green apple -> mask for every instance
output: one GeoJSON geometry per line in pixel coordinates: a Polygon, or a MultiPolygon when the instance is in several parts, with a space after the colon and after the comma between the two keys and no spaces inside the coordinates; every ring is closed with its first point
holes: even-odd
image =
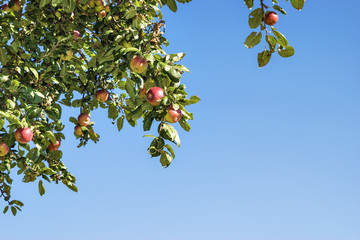
{"type": "Polygon", "coordinates": [[[148,67],[148,64],[145,58],[141,57],[137,55],[135,56],[134,56],[130,62],[130,68],[135,72],[140,74],[146,71],[148,67]]]}
{"type": "Polygon", "coordinates": [[[0,156],[4,156],[9,152],[9,148],[7,144],[4,142],[0,142],[0,156]]]}

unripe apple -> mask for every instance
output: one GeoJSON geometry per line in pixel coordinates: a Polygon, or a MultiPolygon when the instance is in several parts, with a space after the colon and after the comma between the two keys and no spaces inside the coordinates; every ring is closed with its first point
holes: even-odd
{"type": "Polygon", "coordinates": [[[147,100],[151,105],[156,106],[160,105],[160,103],[162,99],[165,95],[165,93],[163,89],[159,87],[153,87],[148,91],[147,96],[147,100]]]}
{"type": "Polygon", "coordinates": [[[145,58],[139,57],[141,56],[135,55],[130,62],[130,68],[135,72],[140,74],[146,71],[148,67],[148,64],[145,58]]]}
{"type": "Polygon", "coordinates": [[[102,18],[101,19],[105,17],[106,15],[106,14],[105,10],[101,10],[103,11],[100,11],[98,16],[100,17],[98,18],[102,18]]]}
{"type": "Polygon", "coordinates": [[[22,128],[18,128],[15,132],[15,138],[19,143],[23,143],[23,144],[27,143],[31,141],[33,137],[33,133],[31,129],[26,127],[22,128]]]}
{"type": "Polygon", "coordinates": [[[96,93],[96,97],[97,101],[102,102],[108,101],[107,100],[109,96],[109,94],[106,90],[102,89],[103,90],[98,90],[96,93]]]}
{"type": "Polygon", "coordinates": [[[62,54],[61,57],[63,60],[71,60],[71,59],[73,56],[73,52],[70,48],[68,51],[67,49],[66,55],[62,54]]]}
{"type": "Polygon", "coordinates": [[[4,142],[0,142],[0,156],[4,156],[9,152],[9,148],[7,144],[4,142]]]}
{"type": "Polygon", "coordinates": [[[12,6],[11,10],[14,11],[20,11],[22,8],[20,1],[21,0],[15,0],[15,4],[12,6]]]}
{"type": "Polygon", "coordinates": [[[83,113],[78,116],[78,121],[79,125],[84,126],[88,126],[90,123],[90,118],[89,114],[85,113],[83,113]]]}
{"type": "Polygon", "coordinates": [[[264,21],[266,22],[264,23],[270,26],[272,26],[277,23],[279,17],[277,13],[273,12],[270,12],[266,13],[264,21]]]}
{"type": "Polygon", "coordinates": [[[74,30],[73,33],[73,35],[76,41],[80,36],[81,34],[78,30],[74,30]]]}
{"type": "Polygon", "coordinates": [[[59,148],[61,144],[60,140],[56,140],[55,144],[54,144],[51,142],[48,148],[49,151],[57,151],[59,148]]]}
{"type": "Polygon", "coordinates": [[[170,123],[174,123],[178,122],[181,118],[182,117],[182,113],[180,108],[176,110],[174,109],[172,105],[167,108],[167,113],[164,118],[164,120],[170,123]]]}
{"type": "Polygon", "coordinates": [[[4,4],[2,7],[2,10],[6,12],[10,12],[12,10],[10,9],[8,4],[4,4]]]}
{"type": "Polygon", "coordinates": [[[74,129],[75,134],[77,134],[79,136],[83,136],[83,133],[81,128],[83,128],[79,125],[75,126],[74,129]]]}

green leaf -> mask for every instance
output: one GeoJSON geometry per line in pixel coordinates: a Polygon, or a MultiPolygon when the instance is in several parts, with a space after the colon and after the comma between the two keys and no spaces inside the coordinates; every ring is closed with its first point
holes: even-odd
{"type": "Polygon", "coordinates": [[[42,180],[40,180],[39,183],[38,187],[39,191],[39,193],[41,196],[45,194],[45,188],[44,188],[42,180]]]}
{"type": "Polygon", "coordinates": [[[171,154],[172,158],[175,158],[175,154],[171,146],[167,144],[168,145],[164,145],[164,147],[166,147],[171,154]]]}
{"type": "Polygon", "coordinates": [[[41,0],[40,3],[40,8],[42,8],[46,5],[52,2],[50,1],[52,0],[41,0]]]}
{"type": "Polygon", "coordinates": [[[171,11],[176,12],[177,10],[177,6],[175,0],[167,0],[167,4],[171,11]]]}
{"type": "Polygon", "coordinates": [[[10,206],[6,206],[4,209],[3,214],[4,214],[8,211],[9,207],[10,206]]]}
{"type": "Polygon", "coordinates": [[[122,116],[118,118],[117,121],[117,126],[119,132],[123,127],[124,120],[124,116],[122,116]]]}
{"type": "Polygon", "coordinates": [[[57,140],[53,132],[49,131],[47,131],[46,130],[45,135],[53,144],[55,144],[57,140]]]}
{"type": "Polygon", "coordinates": [[[249,14],[249,18],[248,22],[250,27],[251,28],[255,29],[256,28],[262,23],[263,15],[264,14],[262,9],[260,8],[258,8],[254,10],[249,14]]]}
{"type": "Polygon", "coordinates": [[[170,165],[172,161],[172,156],[171,158],[170,154],[165,151],[162,151],[160,159],[160,162],[164,168],[166,168],[170,165]]]}
{"type": "Polygon", "coordinates": [[[277,43],[282,46],[284,46],[282,47],[288,46],[288,42],[285,36],[279,32],[274,30],[273,31],[274,34],[277,38],[277,43]]]}
{"type": "Polygon", "coordinates": [[[160,135],[164,138],[173,142],[174,142],[179,148],[181,143],[180,140],[178,133],[175,128],[171,125],[166,123],[163,123],[159,125],[159,127],[160,135]]]}
{"type": "Polygon", "coordinates": [[[294,48],[291,46],[286,46],[285,48],[281,47],[278,49],[278,53],[280,56],[285,58],[293,56],[295,52],[294,48]]]}
{"type": "Polygon", "coordinates": [[[267,50],[264,51],[258,54],[258,65],[260,68],[265,66],[266,65],[267,65],[271,58],[271,52],[267,50]]]}
{"type": "Polygon", "coordinates": [[[256,32],[252,32],[246,39],[244,43],[244,45],[248,48],[252,48],[258,44],[260,43],[262,37],[262,33],[261,32],[257,33],[256,32]]]}
{"type": "Polygon", "coordinates": [[[11,206],[11,211],[14,216],[17,214],[17,209],[13,206],[11,206]]]}
{"type": "Polygon", "coordinates": [[[191,127],[188,122],[187,123],[184,119],[180,119],[179,122],[180,126],[186,131],[190,131],[191,129],[191,127]]]}
{"type": "Polygon", "coordinates": [[[249,9],[251,9],[254,5],[254,0],[246,0],[244,1],[246,5],[248,8],[249,9]]]}
{"type": "Polygon", "coordinates": [[[286,11],[284,9],[277,5],[274,5],[273,8],[281,13],[285,15],[287,15],[286,11]]]}
{"type": "Polygon", "coordinates": [[[291,3],[294,8],[298,10],[301,10],[304,6],[305,0],[291,0],[291,3]]]}
{"type": "Polygon", "coordinates": [[[135,91],[135,82],[133,81],[129,78],[128,78],[125,85],[125,89],[128,94],[129,94],[130,98],[135,99],[136,92],[135,91]]]}

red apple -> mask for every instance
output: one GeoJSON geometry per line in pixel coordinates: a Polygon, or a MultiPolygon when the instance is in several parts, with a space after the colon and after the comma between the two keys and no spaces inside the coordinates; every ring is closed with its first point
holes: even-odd
{"type": "Polygon", "coordinates": [[[2,7],[2,10],[6,12],[7,12],[11,11],[8,4],[4,4],[2,7]]]}
{"type": "Polygon", "coordinates": [[[278,14],[274,12],[270,12],[266,13],[264,21],[266,22],[264,23],[270,26],[272,26],[277,23],[277,22],[279,18],[278,14]]]}
{"type": "Polygon", "coordinates": [[[83,113],[78,116],[78,121],[79,125],[84,126],[88,126],[90,123],[90,118],[89,114],[85,113],[83,113]]]}
{"type": "Polygon", "coordinates": [[[49,151],[57,151],[59,148],[61,144],[60,140],[56,140],[55,144],[54,144],[51,142],[48,148],[49,151]]]}
{"type": "Polygon", "coordinates": [[[23,143],[23,144],[27,143],[31,141],[33,137],[33,133],[31,129],[29,128],[23,127],[25,128],[18,128],[15,132],[15,138],[19,143],[23,143]]]}
{"type": "Polygon", "coordinates": [[[0,142],[0,156],[4,156],[9,152],[9,148],[5,142],[0,142]]]}
{"type": "Polygon", "coordinates": [[[140,98],[145,98],[146,96],[146,90],[144,86],[141,90],[140,88],[139,95],[140,98]]]}
{"type": "Polygon", "coordinates": [[[108,100],[109,94],[106,90],[102,89],[103,90],[98,90],[96,93],[96,97],[97,101],[102,102],[104,102],[108,100]]]}
{"type": "Polygon", "coordinates": [[[12,6],[11,10],[14,11],[20,11],[22,8],[20,1],[21,0],[15,0],[15,4],[12,6]]]}
{"type": "Polygon", "coordinates": [[[130,61],[130,68],[135,72],[140,74],[146,71],[148,67],[148,63],[147,63],[146,59],[136,55],[136,56],[132,57],[134,58],[130,61]]]}
{"type": "Polygon", "coordinates": [[[99,18],[104,18],[106,15],[106,11],[104,10],[100,11],[98,14],[99,18]]]}
{"type": "Polygon", "coordinates": [[[74,30],[73,33],[73,35],[76,41],[80,36],[81,34],[78,30],[74,30]]]}
{"type": "Polygon", "coordinates": [[[74,130],[75,134],[77,134],[79,136],[83,136],[83,133],[80,125],[76,125],[78,126],[75,126],[74,130]]]}
{"type": "Polygon", "coordinates": [[[180,108],[176,110],[174,109],[172,105],[167,108],[167,113],[164,118],[165,120],[166,121],[170,123],[174,123],[178,122],[181,118],[182,117],[182,113],[180,108]]]}
{"type": "Polygon", "coordinates": [[[164,90],[162,88],[158,87],[153,87],[148,91],[147,96],[147,100],[151,105],[156,106],[160,105],[160,103],[162,99],[165,95],[164,90]]]}

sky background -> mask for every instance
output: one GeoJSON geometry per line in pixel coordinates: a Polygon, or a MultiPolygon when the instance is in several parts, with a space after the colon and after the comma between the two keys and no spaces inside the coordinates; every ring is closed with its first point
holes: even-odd
{"type": "MultiPolygon", "coordinates": [[[[360,240],[360,93],[360,51],[358,47],[360,40],[357,1],[351,0],[339,6],[338,1],[307,1],[302,12],[294,11],[288,2],[281,5],[288,11],[288,16],[281,15],[276,27],[284,34],[296,51],[293,57],[286,59],[274,55],[268,66],[259,69],[256,62],[257,54],[264,46],[246,50],[243,43],[250,30],[247,24],[249,11],[241,0],[196,0],[186,5],[180,5],[177,14],[165,11],[166,35],[171,44],[167,49],[167,53],[184,52],[188,53],[182,63],[192,71],[182,78],[190,95],[199,95],[202,101],[188,108],[195,116],[190,133],[182,131],[177,123],[182,143],[181,149],[175,149],[177,156],[169,168],[163,170],[157,158],[151,159],[146,150],[151,140],[143,137],[142,127],[132,128],[127,124],[120,133],[107,117],[106,111],[100,110],[92,113],[96,131],[102,136],[98,144],[90,143],[86,148],[76,149],[77,142],[73,136],[73,125],[68,123],[65,132],[68,137],[62,142],[63,160],[69,169],[77,178],[78,194],[68,190],[64,185],[45,184],[46,194],[42,197],[38,194],[37,183],[22,184],[18,178],[13,184],[13,197],[24,202],[23,212],[14,217],[10,214],[0,215],[1,240],[83,239],[96,240],[202,240],[240,240],[360,240]]],[[[67,110],[63,117],[77,116],[77,111],[67,110]]]]}

